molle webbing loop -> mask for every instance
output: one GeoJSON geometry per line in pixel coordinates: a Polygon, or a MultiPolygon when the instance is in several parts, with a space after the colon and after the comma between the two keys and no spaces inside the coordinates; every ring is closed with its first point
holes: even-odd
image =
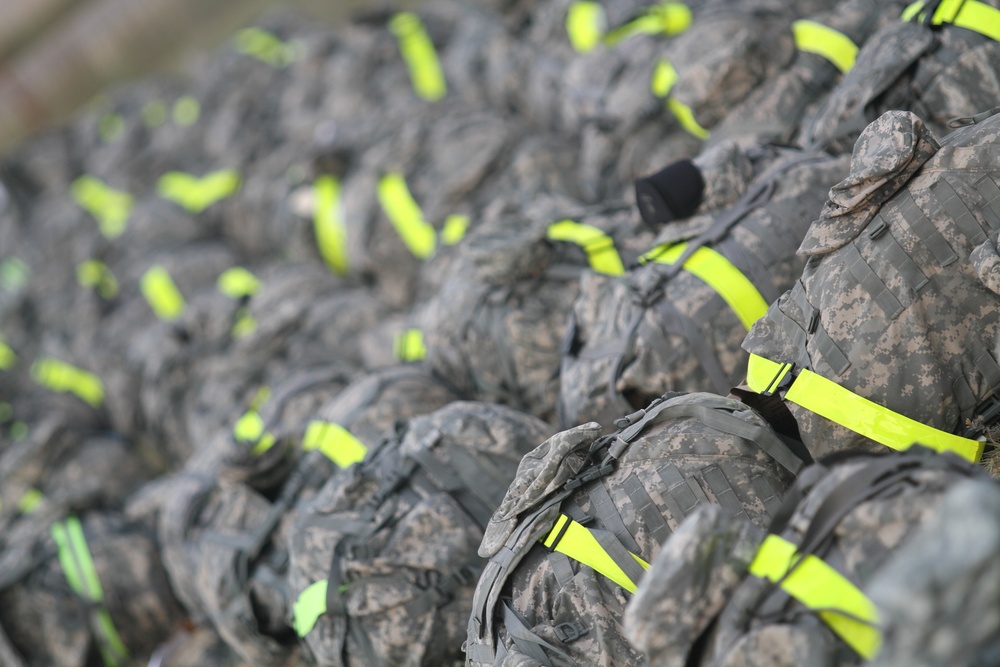
{"type": "Polygon", "coordinates": [[[75,517],[69,517],[64,522],[52,524],[51,533],[58,549],[58,557],[67,581],[74,592],[90,606],[92,629],[98,639],[99,649],[106,667],[117,667],[129,658],[128,651],[117,632],[103,599],[103,590],[88,546],[79,519],[75,517]]]}
{"type": "MultiPolygon", "coordinates": [[[[767,311],[768,305],[761,294],[745,275],[723,255],[705,245],[696,250],[683,263],[683,268],[699,278],[715,290],[736,314],[747,330],[767,311]]],[[[687,249],[687,242],[674,245],[661,245],[647,253],[639,261],[643,263],[651,261],[669,265],[674,265],[687,249]]]]}
{"type": "Polygon", "coordinates": [[[792,23],[792,29],[796,47],[801,51],[812,53],[821,56],[832,64],[842,73],[848,72],[853,65],[859,48],[848,36],[841,32],[820,23],[808,20],[798,20],[792,23]]]}
{"type": "Polygon", "coordinates": [[[905,21],[915,20],[932,25],[951,25],[970,30],[983,35],[991,39],[1000,41],[1000,10],[978,0],[942,0],[930,16],[924,10],[929,4],[927,0],[918,0],[905,9],[901,18],[905,21]]]}
{"type": "Polygon", "coordinates": [[[749,568],[751,574],[776,584],[787,594],[818,614],[827,626],[863,658],[870,659],[877,653],[881,640],[877,609],[864,593],[835,569],[814,555],[798,556],[796,545],[777,535],[771,534],[763,542],[749,568]]]}
{"type": "Polygon", "coordinates": [[[397,39],[401,53],[408,66],[413,89],[416,94],[427,101],[435,101],[444,97],[447,91],[446,83],[436,51],[432,42],[418,16],[410,12],[400,12],[390,20],[389,27],[397,39]]]}
{"type": "Polygon", "coordinates": [[[778,363],[751,353],[748,367],[747,384],[753,391],[767,396],[784,389],[784,399],[815,413],[865,437],[895,450],[904,451],[914,444],[921,444],[939,452],[949,451],[976,463],[981,457],[986,443],[949,433],[916,421],[873,402],[807,369],[802,369],[792,375],[793,364],[778,363]]]}
{"type": "Polygon", "coordinates": [[[590,268],[598,273],[609,275],[623,275],[625,271],[623,263],[612,238],[599,228],[569,220],[563,220],[549,225],[545,236],[550,240],[571,242],[581,247],[586,252],[590,268]]]}
{"type": "Polygon", "coordinates": [[[591,530],[564,514],[560,514],[553,528],[541,540],[545,547],[565,555],[591,568],[631,593],[635,593],[641,573],[649,567],[648,563],[638,556],[624,549],[611,534],[601,530],[591,530]]]}

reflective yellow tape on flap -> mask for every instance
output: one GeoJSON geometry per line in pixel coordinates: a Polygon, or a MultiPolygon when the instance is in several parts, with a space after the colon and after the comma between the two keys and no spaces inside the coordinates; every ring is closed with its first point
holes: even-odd
{"type": "Polygon", "coordinates": [[[586,53],[593,50],[600,42],[606,28],[606,16],[602,5],[598,2],[582,1],[572,2],[568,9],[565,22],[566,31],[572,46],[577,53],[586,53]]]}
{"type": "Polygon", "coordinates": [[[238,299],[254,295],[260,290],[261,284],[260,280],[250,271],[242,267],[233,267],[224,271],[217,280],[217,289],[223,294],[232,299],[238,299]]]}
{"type": "Polygon", "coordinates": [[[850,70],[854,63],[859,47],[846,35],[834,29],[817,22],[808,20],[797,20],[792,23],[792,30],[796,46],[799,50],[815,54],[824,58],[834,65],[842,73],[850,70]]]}
{"type": "MultiPolygon", "coordinates": [[[[701,246],[683,263],[683,268],[697,277],[714,289],[733,311],[748,331],[754,322],[766,313],[768,304],[750,280],[724,256],[707,246],[701,246]]],[[[650,261],[672,265],[680,258],[687,246],[686,242],[680,244],[659,246],[643,256],[639,261],[644,263],[650,261]]]]}
{"type": "Polygon", "coordinates": [[[319,617],[327,612],[326,599],[328,588],[328,580],[320,580],[312,584],[302,591],[296,599],[293,606],[293,627],[300,638],[306,636],[314,627],[319,617]]]}
{"type": "Polygon", "coordinates": [[[306,451],[317,449],[340,468],[346,468],[363,460],[367,452],[367,447],[345,428],[335,423],[319,420],[313,420],[308,424],[303,440],[303,447],[306,451]]]}
{"type": "Polygon", "coordinates": [[[384,211],[403,242],[414,256],[420,259],[426,259],[434,253],[436,246],[436,231],[424,218],[421,210],[409,191],[403,176],[397,173],[391,173],[383,176],[378,185],[378,198],[384,211]]]}
{"type": "Polygon", "coordinates": [[[12,349],[0,339],[0,370],[8,370],[14,367],[17,361],[17,356],[12,349]]]}
{"type": "Polygon", "coordinates": [[[234,170],[225,169],[208,173],[200,178],[183,172],[175,171],[166,173],[158,180],[157,191],[160,196],[181,206],[188,211],[195,214],[200,213],[215,203],[231,196],[240,189],[241,179],[239,173],[234,170]]]}
{"type": "Polygon", "coordinates": [[[71,186],[71,192],[77,204],[93,216],[97,221],[102,235],[109,239],[114,239],[120,236],[125,230],[133,205],[133,197],[127,193],[113,189],[100,180],[92,176],[84,175],[76,179],[71,186]]]}
{"type": "Polygon", "coordinates": [[[426,349],[421,329],[411,328],[397,334],[394,341],[394,355],[397,360],[403,362],[411,362],[423,360],[426,356],[426,349]]]}
{"type": "Polygon", "coordinates": [[[671,95],[674,86],[679,78],[677,71],[669,61],[662,59],[655,66],[651,80],[651,90],[656,97],[666,98],[666,105],[680,126],[691,135],[705,141],[710,135],[709,131],[700,125],[695,118],[693,111],[690,107],[671,95]]]}
{"type": "MultiPolygon", "coordinates": [[[[596,537],[583,525],[571,519],[566,514],[561,514],[550,532],[542,540],[544,546],[561,553],[591,568],[631,593],[636,591],[638,582],[633,582],[599,543],[596,537]]],[[[642,559],[634,554],[630,554],[645,570],[650,566],[642,559]]]]}
{"type": "Polygon", "coordinates": [[[817,614],[832,630],[863,658],[870,659],[877,653],[881,642],[881,635],[877,624],[879,619],[877,609],[867,596],[849,580],[821,559],[811,555],[801,558],[796,555],[796,546],[777,535],[771,534],[764,540],[749,568],[751,575],[779,584],[781,589],[817,614]]]}
{"type": "MultiPolygon", "coordinates": [[[[946,432],[916,421],[862,397],[832,381],[807,369],[800,369],[785,392],[785,399],[865,437],[895,450],[903,451],[915,444],[920,444],[940,452],[950,451],[973,462],[979,462],[986,443],[946,432]]],[[[752,390],[759,393],[769,393],[775,391],[791,370],[791,364],[782,364],[751,354],[748,366],[747,383],[752,390]]]]}
{"type": "Polygon", "coordinates": [[[401,53],[408,66],[412,85],[415,92],[422,98],[429,101],[439,100],[447,94],[446,83],[433,43],[426,32],[422,23],[416,15],[410,12],[401,12],[392,17],[388,25],[397,38],[401,53]]]}
{"type": "Polygon", "coordinates": [[[104,388],[99,378],[93,374],[51,357],[41,357],[32,365],[31,374],[37,383],[53,391],[61,393],[72,393],[95,408],[100,407],[104,398],[104,388]]]}
{"type": "Polygon", "coordinates": [[[579,246],[586,252],[590,266],[595,272],[611,275],[623,275],[625,271],[622,261],[615,246],[612,238],[599,228],[569,220],[563,220],[549,225],[546,235],[549,240],[571,242],[579,246]]]}
{"type": "Polygon", "coordinates": [[[322,258],[332,272],[338,275],[345,275],[349,268],[347,252],[347,234],[342,212],[340,182],[334,176],[324,175],[317,178],[313,187],[315,201],[314,210],[314,233],[318,249],[322,258]]]}
{"type": "Polygon", "coordinates": [[[167,270],[161,266],[157,265],[147,270],[142,277],[140,283],[140,289],[150,307],[158,318],[167,321],[174,321],[182,315],[185,307],[185,300],[167,270]]]}

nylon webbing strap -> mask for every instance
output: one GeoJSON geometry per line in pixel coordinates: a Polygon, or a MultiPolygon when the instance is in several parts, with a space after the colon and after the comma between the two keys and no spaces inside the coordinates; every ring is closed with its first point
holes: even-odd
{"type": "Polygon", "coordinates": [[[78,205],[89,213],[97,220],[101,234],[106,238],[113,239],[118,237],[124,232],[133,207],[133,199],[130,194],[113,189],[96,177],[85,175],[76,179],[71,186],[71,194],[78,205]]]}
{"type": "Polygon", "coordinates": [[[99,648],[105,664],[109,667],[115,667],[128,658],[128,652],[115,627],[108,611],[103,604],[103,591],[79,520],[75,517],[69,517],[64,522],[52,524],[51,533],[58,549],[58,557],[67,581],[74,592],[84,600],[92,605],[94,631],[98,638],[99,648]]]}
{"type": "MultiPolygon", "coordinates": [[[[921,444],[939,452],[950,451],[970,461],[979,462],[986,443],[948,433],[916,421],[877,404],[807,369],[801,369],[792,379],[784,395],[785,399],[876,442],[898,451],[906,450],[914,444],[921,444]]],[[[792,368],[792,364],[778,363],[751,353],[748,366],[747,383],[754,392],[769,395],[782,388],[792,368]]]]}
{"type": "Polygon", "coordinates": [[[581,247],[587,255],[589,265],[594,272],[610,275],[623,275],[625,271],[623,263],[611,237],[599,228],[570,220],[563,220],[549,225],[546,234],[548,240],[570,242],[581,247]]]}
{"type": "Polygon", "coordinates": [[[863,658],[870,659],[876,654],[881,642],[877,609],[867,596],[846,578],[818,557],[811,555],[797,559],[795,545],[772,533],[764,540],[748,570],[755,576],[778,584],[783,591],[813,611],[842,639],[863,658]]]}
{"type": "Polygon", "coordinates": [[[167,270],[163,266],[156,265],[147,270],[143,275],[140,282],[140,289],[150,307],[158,318],[165,321],[175,321],[182,315],[186,305],[183,296],[167,270]]]}
{"type": "Polygon", "coordinates": [[[859,48],[848,36],[841,32],[820,23],[809,20],[797,20],[792,23],[793,36],[797,48],[802,51],[811,53],[821,56],[835,66],[843,74],[852,68],[859,48]]]}
{"type": "Polygon", "coordinates": [[[32,365],[31,372],[32,376],[37,383],[57,393],[71,393],[93,407],[98,408],[102,405],[104,398],[104,390],[102,382],[96,375],[51,357],[44,357],[39,359],[32,365]]]}
{"type": "Polygon", "coordinates": [[[392,17],[388,26],[397,39],[401,53],[408,67],[413,89],[416,94],[427,101],[435,101],[444,97],[447,91],[445,79],[433,44],[418,16],[410,12],[401,12],[392,17]]]}
{"type": "Polygon", "coordinates": [[[231,196],[238,191],[241,183],[241,176],[236,170],[226,169],[212,172],[200,177],[183,172],[175,171],[164,174],[157,183],[157,191],[160,196],[179,205],[190,213],[196,214],[203,211],[215,203],[231,196]]]}
{"type": "MultiPolygon", "coordinates": [[[[683,268],[702,280],[716,291],[733,311],[747,330],[767,311],[768,305],[757,289],[743,273],[724,256],[707,246],[701,246],[683,264],[683,268]]],[[[640,258],[640,262],[653,261],[673,266],[684,253],[688,243],[681,243],[670,246],[658,246],[640,258]]]]}
{"type": "Polygon", "coordinates": [[[314,233],[318,249],[322,258],[333,273],[340,275],[347,274],[349,266],[347,254],[347,234],[341,206],[341,186],[339,180],[329,175],[322,175],[315,180],[313,188],[315,201],[314,208],[314,233]]]}
{"type": "Polygon", "coordinates": [[[708,138],[710,134],[708,130],[701,126],[694,117],[694,113],[690,106],[678,100],[670,94],[679,77],[675,67],[668,60],[662,59],[657,63],[654,69],[651,81],[651,90],[656,97],[665,98],[667,106],[680,126],[694,137],[704,140],[708,138]]]}
{"type": "Polygon", "coordinates": [[[391,173],[383,176],[378,185],[378,199],[386,215],[404,243],[413,255],[419,259],[426,259],[434,253],[436,245],[436,231],[424,218],[423,213],[411,194],[402,175],[397,173],[391,173]]]}
{"type": "MultiPolygon", "coordinates": [[[[948,24],[974,31],[991,39],[1000,41],[1000,11],[979,0],[942,0],[928,22],[932,25],[948,24]]],[[[915,18],[921,22],[927,22],[926,12],[922,11],[928,5],[927,0],[918,0],[905,9],[901,18],[905,21],[910,21],[915,18]]]]}
{"type": "Polygon", "coordinates": [[[312,420],[307,427],[302,444],[305,451],[317,449],[339,467],[343,469],[363,460],[367,452],[367,447],[345,428],[336,423],[320,420],[312,420]]]}
{"type": "MultiPolygon", "coordinates": [[[[542,540],[543,545],[591,568],[631,593],[636,591],[638,582],[628,575],[625,568],[632,569],[629,565],[612,556],[594,533],[565,514],[560,514],[553,528],[542,540]]],[[[636,555],[626,551],[643,570],[648,569],[648,563],[636,555]]]]}
{"type": "Polygon", "coordinates": [[[304,638],[314,627],[319,617],[326,613],[327,608],[326,603],[328,580],[324,579],[313,583],[300,593],[293,604],[293,626],[299,638],[304,638]]]}

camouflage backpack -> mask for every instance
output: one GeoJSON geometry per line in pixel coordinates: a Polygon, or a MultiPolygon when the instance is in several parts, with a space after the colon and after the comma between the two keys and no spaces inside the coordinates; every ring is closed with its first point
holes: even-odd
{"type": "Polygon", "coordinates": [[[502,406],[470,402],[455,402],[429,415],[414,418],[384,439],[360,464],[331,479],[312,502],[296,511],[289,544],[291,562],[289,580],[294,599],[294,627],[318,664],[350,666],[405,665],[447,665],[459,658],[463,624],[471,607],[472,588],[484,562],[474,553],[493,508],[499,503],[521,457],[533,443],[545,438],[550,430],[537,419],[502,406]]]}
{"type": "MultiPolygon", "coordinates": [[[[650,664],[675,666],[818,665],[858,665],[877,654],[880,643],[880,612],[866,594],[870,584],[890,565],[893,553],[904,546],[938,509],[947,490],[971,478],[989,479],[982,469],[957,456],[918,447],[904,454],[841,456],[842,461],[816,465],[804,470],[767,532],[710,507],[689,518],[662,548],[625,614],[626,633],[650,664]]],[[[930,602],[908,596],[913,606],[930,602]]]]}
{"type": "Polygon", "coordinates": [[[985,444],[975,439],[995,417],[995,393],[1000,387],[997,340],[1000,323],[1000,288],[995,272],[1000,261],[995,244],[1000,227],[1000,198],[995,159],[1000,117],[994,116],[954,132],[939,144],[917,116],[902,111],[886,113],[865,130],[855,148],[849,177],[834,187],[819,219],[812,224],[798,252],[808,258],[802,276],[755,324],[742,345],[750,354],[747,385],[757,396],[743,395],[756,406],[771,403],[791,412],[804,442],[815,457],[833,450],[862,447],[875,452],[876,443],[901,450],[916,442],[978,461],[985,444]]]}
{"type": "Polygon", "coordinates": [[[780,438],[759,415],[738,401],[710,394],[666,395],[616,423],[618,430],[604,437],[595,421],[557,434],[523,458],[514,480],[488,526],[479,553],[490,560],[476,588],[466,644],[467,664],[475,667],[638,664],[640,657],[628,644],[620,628],[625,605],[660,546],[686,515],[702,504],[714,503],[761,526],[766,525],[803,462],[796,447],[780,438]]]}
{"type": "Polygon", "coordinates": [[[747,356],[738,348],[749,327],[800,273],[804,263],[794,252],[808,226],[820,210],[829,188],[847,172],[848,159],[788,151],[750,185],[746,193],[733,207],[694,219],[688,224],[669,224],[656,239],[660,243],[623,277],[584,272],[566,333],[560,375],[560,419],[564,427],[590,419],[606,422],[634,410],[665,391],[712,391],[724,393],[743,378],[747,356]]]}

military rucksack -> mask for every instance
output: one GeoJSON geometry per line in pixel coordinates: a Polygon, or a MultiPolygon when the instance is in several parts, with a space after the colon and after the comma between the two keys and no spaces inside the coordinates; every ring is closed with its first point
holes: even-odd
{"type": "MultiPolygon", "coordinates": [[[[866,594],[870,583],[891,563],[891,558],[933,514],[949,489],[972,478],[988,479],[984,470],[953,454],[938,455],[932,450],[918,447],[904,454],[841,456],[841,461],[815,465],[803,471],[767,532],[707,507],[687,521],[664,546],[627,610],[625,620],[629,636],[650,664],[724,667],[734,665],[857,665],[876,655],[881,641],[879,610],[866,594]]],[[[911,604],[929,604],[911,597],[911,604]]]]}
{"type": "Polygon", "coordinates": [[[545,438],[550,429],[537,419],[502,406],[470,402],[455,402],[431,414],[402,423],[359,464],[330,480],[312,502],[296,511],[289,544],[291,562],[289,580],[294,599],[294,627],[319,665],[445,665],[460,657],[462,626],[470,611],[472,588],[484,564],[475,551],[491,512],[500,501],[520,459],[533,443],[545,438]]]}
{"type": "Polygon", "coordinates": [[[805,262],[794,253],[811,220],[817,216],[828,191],[847,171],[848,159],[788,150],[751,183],[743,197],[732,207],[679,224],[668,224],[657,238],[658,245],[640,259],[641,265],[628,271],[624,277],[584,273],[566,332],[560,375],[560,419],[564,427],[590,419],[608,422],[639,407],[666,391],[713,391],[724,394],[744,377],[746,356],[738,347],[749,328],[771,302],[794,283],[805,262]]]}
{"type": "Polygon", "coordinates": [[[640,658],[621,633],[622,613],[649,560],[686,515],[702,504],[714,503],[761,526],[768,524],[794,474],[803,464],[792,446],[780,439],[757,413],[738,401],[710,394],[666,395],[617,422],[618,430],[604,437],[596,421],[557,434],[525,456],[504,499],[490,521],[479,554],[491,558],[476,588],[466,644],[467,664],[478,667],[499,665],[540,666],[635,664],[640,658]]]}

